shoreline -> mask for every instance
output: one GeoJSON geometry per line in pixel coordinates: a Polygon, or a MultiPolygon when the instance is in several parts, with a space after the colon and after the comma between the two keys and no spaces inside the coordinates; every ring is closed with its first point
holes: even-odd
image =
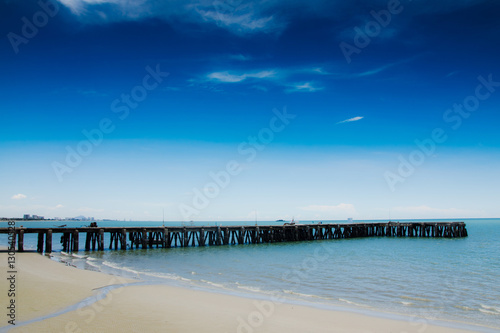
{"type": "MultiPolygon", "coordinates": [[[[292,296],[299,295],[292,292],[281,295],[277,293],[253,291],[245,288],[239,289],[235,289],[225,286],[214,284],[208,281],[201,280],[208,284],[203,284],[197,283],[193,280],[187,280],[181,277],[177,279],[166,279],[164,280],[160,278],[156,281],[146,279],[142,280],[142,274],[149,275],[146,273],[138,273],[137,278],[131,278],[138,282],[135,284],[149,286],[166,286],[215,294],[219,294],[260,301],[268,301],[306,307],[321,310],[355,314],[369,317],[400,321],[410,321],[415,324],[424,322],[431,325],[454,329],[458,329],[469,330],[477,332],[500,332],[500,327],[486,325],[471,321],[463,321],[440,317],[435,317],[431,318],[418,314],[399,312],[363,304],[358,304],[347,301],[348,304],[330,301],[318,296],[310,295],[292,296]]],[[[127,278],[126,270],[112,266],[110,270],[102,270],[103,267],[93,266],[97,269],[88,269],[91,271],[100,272],[104,274],[115,275],[121,276],[127,278]]],[[[50,255],[51,260],[64,263],[63,257],[55,255],[50,255]]],[[[63,253],[71,258],[75,254],[63,253]]],[[[81,266],[73,266],[83,270],[88,270],[81,266]]]]}
{"type": "MultiPolygon", "coordinates": [[[[354,312],[347,309],[321,308],[320,304],[299,304],[231,295],[167,285],[148,284],[103,273],[67,266],[36,253],[16,253],[18,268],[18,279],[17,283],[19,306],[16,320],[21,326],[6,325],[6,319],[1,325],[0,332],[26,332],[30,331],[45,332],[59,331],[63,332],[110,331],[130,332],[139,331],[155,332],[164,331],[181,332],[197,330],[212,332],[228,331],[243,332],[301,332],[306,331],[331,332],[333,326],[337,332],[379,332],[396,331],[419,332],[424,328],[428,332],[444,333],[448,332],[499,331],[492,328],[456,323],[457,327],[440,326],[441,322],[418,318],[394,319],[394,315],[376,312],[372,314],[354,312]],[[106,292],[100,299],[98,290],[106,292]]],[[[0,253],[1,267],[6,271],[7,254],[0,253]]],[[[6,281],[1,284],[4,290],[6,281]]]]}

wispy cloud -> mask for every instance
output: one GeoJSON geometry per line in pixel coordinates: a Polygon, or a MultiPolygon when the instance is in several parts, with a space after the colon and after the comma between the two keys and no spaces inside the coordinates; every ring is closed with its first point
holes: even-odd
{"type": "Polygon", "coordinates": [[[324,89],[323,87],[319,87],[315,86],[310,82],[305,82],[307,83],[302,83],[293,85],[291,88],[287,89],[287,92],[312,92],[319,91],[324,89]]]}
{"type": "Polygon", "coordinates": [[[356,117],[350,118],[336,123],[336,124],[340,124],[345,123],[358,121],[364,118],[365,117],[358,116],[356,117]]]}
{"type": "Polygon", "coordinates": [[[232,74],[226,71],[224,72],[214,72],[207,75],[208,79],[228,83],[234,83],[243,81],[249,78],[256,78],[260,79],[271,78],[275,76],[276,72],[269,70],[262,71],[251,73],[236,74],[232,74]]]}
{"type": "Polygon", "coordinates": [[[260,5],[253,2],[241,1],[236,4],[224,1],[199,0],[195,1],[177,0],[164,1],[150,0],[57,0],[79,18],[92,23],[125,20],[136,20],[151,17],[157,17],[167,20],[179,20],[191,22],[216,24],[218,26],[236,34],[241,34],[272,31],[278,29],[281,25],[277,23],[273,15],[263,14],[260,5]]]}
{"type": "MultiPolygon", "coordinates": [[[[109,0],[57,0],[62,4],[71,10],[72,13],[79,16],[84,15],[88,13],[90,7],[94,5],[99,5],[112,4],[124,8],[131,6],[139,5],[139,1],[131,1],[109,0]]],[[[140,1],[143,2],[145,1],[140,1]]],[[[101,12],[103,14],[105,14],[101,12]]]]}
{"type": "MultiPolygon", "coordinates": [[[[300,0],[293,1],[277,0],[240,0],[236,1],[190,0],[171,0],[167,1],[155,0],[56,0],[81,19],[92,24],[123,20],[134,20],[146,18],[160,18],[166,20],[215,24],[220,27],[236,34],[245,34],[259,32],[281,32],[287,27],[286,22],[296,17],[302,17],[313,14],[316,18],[319,12],[323,16],[337,18],[348,10],[344,1],[320,1],[300,0]]],[[[447,12],[490,0],[457,0],[437,2],[431,6],[424,2],[412,5],[412,15],[420,15],[424,13],[432,13],[447,12]]],[[[399,27],[395,26],[383,28],[377,38],[391,38],[398,34],[399,27]]],[[[351,40],[354,29],[350,28],[341,34],[351,40]]],[[[366,22],[361,22],[360,25],[364,26],[366,22]]],[[[358,6],[353,2],[350,6],[358,6]]],[[[367,18],[371,21],[372,17],[367,18]]]]}
{"type": "Polygon", "coordinates": [[[412,57],[398,61],[386,64],[363,72],[351,75],[351,77],[363,77],[368,76],[375,75],[395,66],[406,63],[411,62],[421,56],[417,55],[412,57]]]}
{"type": "Polygon", "coordinates": [[[18,200],[24,199],[28,197],[27,196],[23,194],[16,194],[17,195],[13,195],[11,198],[11,199],[18,200]]]}
{"type": "Polygon", "coordinates": [[[250,5],[246,5],[233,8],[225,12],[221,10],[211,10],[197,9],[197,11],[202,18],[206,21],[211,21],[222,27],[228,28],[240,33],[261,31],[268,29],[272,22],[273,16],[259,17],[250,5]]]}
{"type": "MultiPolygon", "coordinates": [[[[290,81],[294,80],[295,76],[313,75],[316,76],[326,74],[319,67],[312,70],[310,68],[274,69],[269,69],[254,71],[218,71],[210,73],[197,82],[201,84],[208,81],[215,83],[241,83],[253,79],[252,83],[255,83],[255,80],[264,80],[278,86],[284,87],[286,93],[299,92],[314,92],[323,90],[324,87],[315,82],[309,81],[297,83],[291,83],[290,81]]],[[[267,91],[269,87],[258,86],[258,90],[267,91]]],[[[257,88],[254,84],[252,87],[257,88]]]]}

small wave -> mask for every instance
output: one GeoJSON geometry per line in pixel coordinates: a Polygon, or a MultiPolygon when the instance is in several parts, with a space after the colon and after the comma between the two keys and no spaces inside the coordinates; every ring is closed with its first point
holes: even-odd
{"type": "Polygon", "coordinates": [[[182,277],[178,275],[166,273],[157,273],[145,272],[141,272],[142,275],[158,278],[170,280],[174,280],[179,281],[179,280],[184,281],[191,282],[194,280],[187,279],[182,277]]]}
{"type": "Polygon", "coordinates": [[[66,252],[61,251],[60,254],[66,256],[70,256],[70,254],[66,252]]]}
{"type": "Polygon", "coordinates": [[[85,259],[89,256],[82,255],[84,256],[80,255],[79,255],[72,253],[71,255],[76,258],[83,259],[85,259]]]}
{"type": "Polygon", "coordinates": [[[405,306],[410,306],[414,304],[411,302],[400,301],[402,302],[399,302],[405,306]]]}
{"type": "Polygon", "coordinates": [[[190,275],[197,275],[197,273],[193,271],[189,272],[192,274],[190,275]]]}
{"type": "Polygon", "coordinates": [[[86,264],[93,267],[100,268],[100,266],[97,262],[96,264],[96,261],[88,260],[90,258],[87,258],[86,262],[85,260],[85,264],[86,264]]]}
{"type": "Polygon", "coordinates": [[[296,295],[302,297],[313,298],[328,299],[330,298],[325,298],[320,296],[308,294],[305,294],[297,292],[290,290],[283,290],[283,292],[287,294],[296,295]]]}
{"type": "Polygon", "coordinates": [[[210,281],[204,280],[203,279],[199,281],[202,282],[218,288],[223,288],[225,287],[221,284],[215,283],[210,281]]]}
{"type": "Polygon", "coordinates": [[[401,298],[411,300],[423,302],[432,302],[432,301],[428,299],[415,297],[407,296],[401,296],[401,298]]]}
{"type": "Polygon", "coordinates": [[[479,309],[480,311],[485,313],[492,314],[500,315],[500,309],[499,307],[491,306],[480,304],[481,308],[479,309]]]}
{"type": "Polygon", "coordinates": [[[475,311],[476,309],[465,306],[456,305],[453,307],[460,309],[468,311],[475,311]]]}
{"type": "Polygon", "coordinates": [[[139,275],[140,273],[140,272],[124,266],[120,266],[109,262],[108,261],[104,261],[102,264],[111,268],[128,272],[139,275]]]}
{"type": "Polygon", "coordinates": [[[369,306],[367,306],[362,304],[356,303],[355,302],[340,298],[338,300],[342,302],[344,302],[348,304],[353,305],[360,307],[364,307],[365,308],[369,306]]]}
{"type": "Polygon", "coordinates": [[[479,311],[486,314],[495,315],[500,315],[500,313],[492,311],[490,311],[483,309],[480,308],[479,311]]]}
{"type": "Polygon", "coordinates": [[[257,292],[261,293],[262,291],[263,290],[257,287],[248,286],[242,285],[237,282],[236,281],[237,287],[237,288],[245,290],[252,292],[257,292]]]}

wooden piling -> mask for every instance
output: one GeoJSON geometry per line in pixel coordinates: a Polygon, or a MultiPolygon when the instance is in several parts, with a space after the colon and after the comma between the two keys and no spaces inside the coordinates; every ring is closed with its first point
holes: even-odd
{"type": "Polygon", "coordinates": [[[38,235],[37,252],[41,253],[43,252],[44,238],[44,234],[43,232],[39,232],[38,235]]]}
{"type": "Polygon", "coordinates": [[[201,246],[205,246],[205,229],[202,227],[200,230],[199,244],[197,245],[201,246]]]}
{"type": "Polygon", "coordinates": [[[77,229],[72,232],[72,244],[73,242],[72,251],[74,252],[78,252],[79,250],[79,233],[77,229]]]}
{"type": "MultiPolygon", "coordinates": [[[[18,250],[19,252],[23,252],[24,250],[24,230],[20,229],[22,230],[19,230],[18,239],[18,250]]],[[[14,237],[15,239],[15,234],[14,237]]]]}
{"type": "Polygon", "coordinates": [[[121,233],[120,242],[120,247],[122,250],[126,250],[127,246],[127,233],[126,229],[122,229],[120,235],[121,233]]]}
{"type": "Polygon", "coordinates": [[[45,252],[47,253],[51,253],[52,251],[52,229],[48,229],[46,233],[46,245],[45,252]]]}
{"type": "Polygon", "coordinates": [[[183,237],[182,246],[184,247],[188,247],[189,245],[189,240],[187,231],[185,226],[182,233],[183,237]]]}
{"type": "Polygon", "coordinates": [[[148,245],[147,233],[146,229],[143,229],[142,232],[142,249],[147,249],[148,245]]]}
{"type": "Polygon", "coordinates": [[[99,238],[98,243],[99,241],[98,249],[99,251],[103,251],[104,249],[104,231],[103,229],[99,229],[99,238]]]}

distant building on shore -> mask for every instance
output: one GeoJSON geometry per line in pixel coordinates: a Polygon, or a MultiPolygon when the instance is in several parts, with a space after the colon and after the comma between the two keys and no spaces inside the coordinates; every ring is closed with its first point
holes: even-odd
{"type": "Polygon", "coordinates": [[[24,214],[23,216],[23,220],[44,220],[44,216],[32,215],[32,216],[29,214],[24,214]]]}

